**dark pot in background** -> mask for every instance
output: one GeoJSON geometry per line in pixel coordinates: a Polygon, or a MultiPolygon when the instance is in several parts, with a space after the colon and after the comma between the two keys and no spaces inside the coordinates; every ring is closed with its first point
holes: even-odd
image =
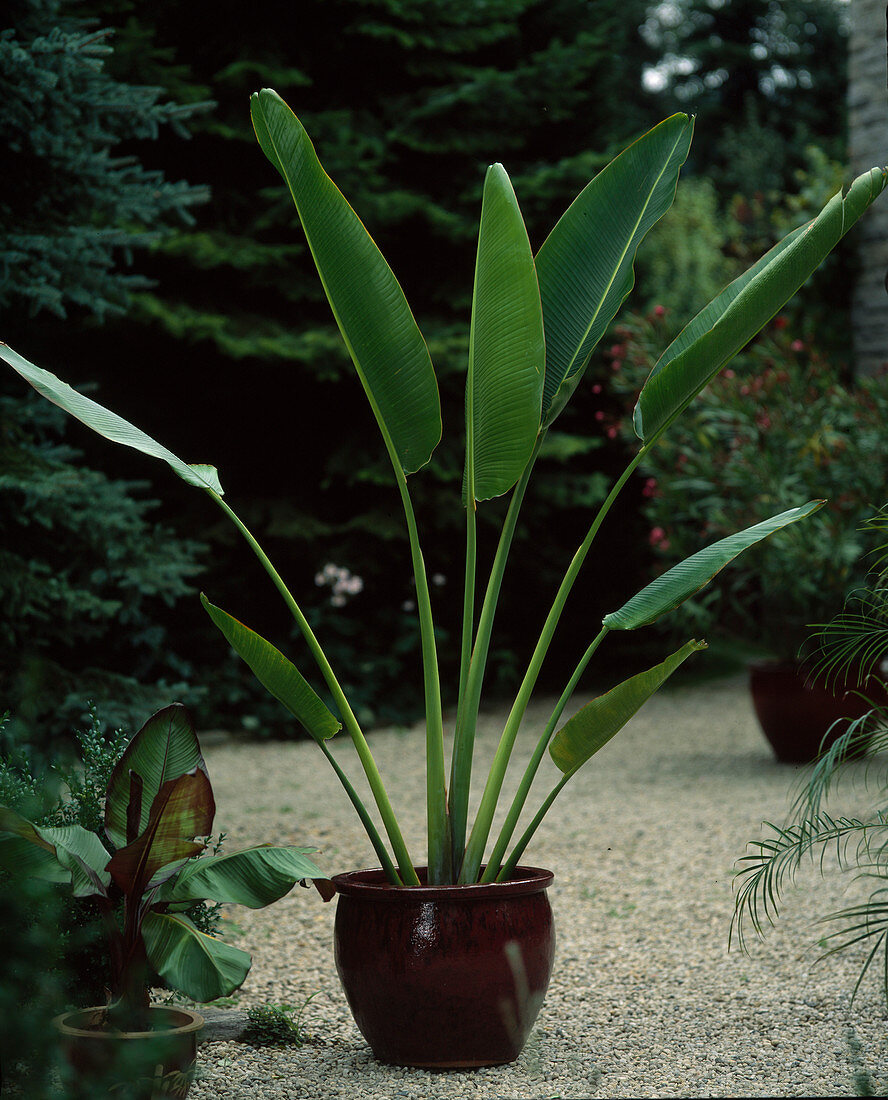
{"type": "Polygon", "coordinates": [[[153,1005],[149,1008],[152,1030],[143,1032],[121,1032],[105,1028],[107,1007],[92,1007],[68,1012],[56,1017],[53,1023],[60,1034],[64,1056],[90,1097],[113,1096],[117,1095],[145,1100],[186,1097],[194,1076],[197,1036],[204,1024],[204,1018],[191,1010],[153,1005]]]}
{"type": "MultiPolygon", "coordinates": [[[[466,1068],[507,1063],[518,1058],[545,997],[554,959],[555,936],[552,915],[546,891],[555,876],[548,870],[519,866],[509,882],[448,886],[395,887],[388,884],[381,870],[359,871],[333,876],[338,894],[334,936],[336,966],[355,1021],[379,1061],[428,1068],[466,1068]]],[[[423,882],[425,868],[416,869],[423,882]]]]}
{"type": "MultiPolygon", "coordinates": [[[[857,695],[853,686],[844,689],[840,684],[835,695],[819,683],[813,684],[807,682],[805,673],[796,661],[761,660],[750,664],[750,687],[754,709],[761,727],[779,761],[789,763],[806,763],[815,759],[820,751],[824,736],[830,731],[823,748],[828,748],[848,727],[848,721],[866,714],[871,705],[857,695]]],[[[878,689],[862,689],[878,702],[884,698],[884,691],[878,689]]]]}

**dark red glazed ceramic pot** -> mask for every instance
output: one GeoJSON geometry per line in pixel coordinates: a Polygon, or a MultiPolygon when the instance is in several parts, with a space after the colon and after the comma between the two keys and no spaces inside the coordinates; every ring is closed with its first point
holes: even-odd
{"type": "MultiPolygon", "coordinates": [[[[838,722],[823,745],[825,751],[848,727],[848,719],[853,719],[867,712],[871,707],[851,689],[846,690],[840,687],[835,696],[820,684],[807,682],[805,674],[795,661],[762,661],[750,664],[750,687],[754,709],[761,727],[779,761],[789,763],[808,763],[817,757],[824,737],[833,725],[838,722]]],[[[872,696],[874,690],[867,688],[864,693],[872,696]]]]}
{"type": "MultiPolygon", "coordinates": [[[[554,959],[555,936],[551,909],[546,892],[554,877],[550,871],[520,866],[508,882],[449,886],[394,887],[388,884],[381,870],[355,871],[332,878],[338,893],[334,938],[336,967],[357,1025],[381,1062],[429,1068],[464,1068],[509,1063],[519,1056],[545,997],[554,959]]],[[[418,875],[425,882],[425,868],[419,868],[418,875]]]]}

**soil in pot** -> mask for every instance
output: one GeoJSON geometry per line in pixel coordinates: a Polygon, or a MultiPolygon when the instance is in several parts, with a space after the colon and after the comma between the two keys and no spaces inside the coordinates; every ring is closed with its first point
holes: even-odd
{"type": "MultiPolygon", "coordinates": [[[[554,962],[555,935],[551,909],[546,892],[554,874],[538,868],[519,867],[509,882],[452,886],[393,887],[386,882],[382,871],[358,871],[333,877],[338,896],[334,936],[336,965],[355,1021],[380,1062],[438,1069],[467,1068],[511,1062],[519,1056],[543,1002],[554,962]]],[[[425,884],[424,867],[417,870],[425,884]]]]}
{"type": "MultiPolygon", "coordinates": [[[[791,661],[760,661],[750,664],[750,688],[754,709],[760,725],[778,760],[787,763],[808,763],[817,757],[822,748],[827,749],[848,727],[848,720],[861,716],[870,709],[870,704],[861,699],[853,689],[839,688],[834,695],[819,683],[811,683],[798,663],[791,661]]],[[[884,694],[880,690],[877,701],[884,701],[884,694]]],[[[873,695],[868,688],[864,694],[873,695]]]]}
{"type": "Polygon", "coordinates": [[[187,1095],[195,1070],[197,1036],[204,1023],[203,1017],[190,1010],[153,1005],[149,1009],[151,1030],[142,1032],[119,1032],[106,1027],[106,1007],[92,1007],[65,1013],[55,1019],[54,1024],[60,1035],[63,1053],[86,1097],[112,1096],[135,1100],[181,1099],[187,1095]]]}

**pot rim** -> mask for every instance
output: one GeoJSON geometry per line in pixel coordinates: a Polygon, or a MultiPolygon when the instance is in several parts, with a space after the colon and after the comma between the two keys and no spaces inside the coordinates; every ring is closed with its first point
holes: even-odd
{"type": "MultiPolygon", "coordinates": [[[[552,884],[554,873],[546,869],[528,866],[518,866],[510,879],[504,882],[434,885],[427,884],[404,886],[393,885],[386,880],[384,871],[378,868],[351,871],[334,875],[331,880],[337,893],[344,896],[417,902],[447,899],[465,901],[528,895],[545,891],[552,884]]],[[[420,866],[415,869],[422,880],[427,870],[426,866],[420,866]]]]}
{"type": "Polygon", "coordinates": [[[159,1005],[148,1005],[148,1011],[175,1014],[187,1017],[186,1022],[169,1027],[148,1031],[129,1032],[116,1030],[100,1030],[78,1027],[68,1022],[71,1018],[82,1017],[87,1013],[98,1014],[106,1014],[108,1006],[102,1005],[75,1009],[60,1014],[53,1019],[52,1024],[63,1036],[104,1040],[137,1039],[156,1038],[160,1035],[184,1035],[200,1031],[205,1025],[205,1018],[193,1010],[177,1006],[159,1005]]]}

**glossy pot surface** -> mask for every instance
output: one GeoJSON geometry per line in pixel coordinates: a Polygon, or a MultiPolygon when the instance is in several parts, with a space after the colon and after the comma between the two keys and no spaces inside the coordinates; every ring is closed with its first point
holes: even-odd
{"type": "Polygon", "coordinates": [[[792,661],[760,661],[750,664],[750,688],[754,709],[760,725],[778,760],[787,763],[806,763],[815,759],[821,748],[827,749],[848,727],[848,719],[858,718],[870,709],[870,704],[862,700],[853,689],[840,689],[834,695],[819,683],[810,683],[798,664],[792,661]],[[828,730],[829,738],[823,742],[828,730]]]}
{"type": "Polygon", "coordinates": [[[60,1035],[64,1054],[82,1084],[90,1086],[90,1096],[122,1095],[147,1100],[186,1097],[194,1076],[197,1036],[204,1024],[204,1018],[191,1010],[153,1005],[148,1008],[151,1030],[139,1032],[123,1032],[106,1028],[106,1006],[85,1008],[65,1013],[55,1018],[54,1025],[60,1035]]]}
{"type": "MultiPolygon", "coordinates": [[[[508,882],[449,886],[393,887],[379,870],[349,872],[332,878],[338,894],[334,936],[336,966],[356,1023],[379,1061],[428,1068],[466,1068],[511,1062],[520,1055],[544,999],[554,960],[555,936],[552,913],[546,891],[555,876],[548,870],[520,866],[508,882]]],[[[417,869],[424,883],[424,868],[417,869]]]]}

